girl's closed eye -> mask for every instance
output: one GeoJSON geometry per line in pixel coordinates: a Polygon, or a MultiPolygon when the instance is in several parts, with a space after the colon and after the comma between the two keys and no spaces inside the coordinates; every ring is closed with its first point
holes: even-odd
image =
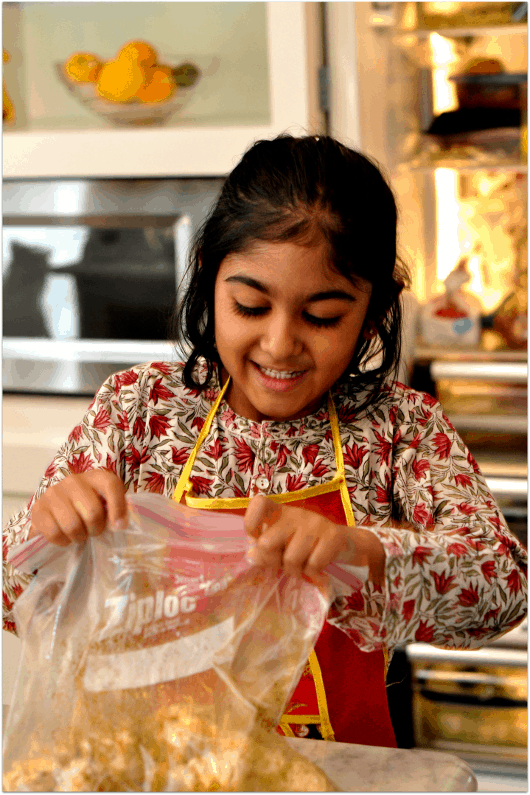
{"type": "MultiPolygon", "coordinates": [[[[234,303],[236,313],[237,313],[245,317],[258,317],[264,315],[268,310],[270,308],[265,306],[251,307],[243,305],[236,301],[234,303]]],[[[331,327],[336,325],[341,321],[341,316],[326,318],[317,317],[304,311],[303,316],[309,323],[318,327],[331,327]]]]}

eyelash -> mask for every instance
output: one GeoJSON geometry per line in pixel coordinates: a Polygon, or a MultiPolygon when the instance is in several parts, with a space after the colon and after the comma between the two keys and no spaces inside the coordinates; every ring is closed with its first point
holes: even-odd
{"type": "MultiPolygon", "coordinates": [[[[329,328],[337,325],[341,319],[340,317],[326,318],[318,318],[307,313],[304,313],[306,319],[310,324],[320,328],[329,328]]],[[[235,301],[235,307],[236,313],[244,317],[255,317],[262,316],[268,309],[268,307],[247,307],[235,301]]]]}

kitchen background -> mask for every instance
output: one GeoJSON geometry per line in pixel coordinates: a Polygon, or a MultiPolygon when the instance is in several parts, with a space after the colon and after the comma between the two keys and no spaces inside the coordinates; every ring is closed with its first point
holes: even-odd
{"type": "MultiPolygon", "coordinates": [[[[140,361],[178,355],[166,341],[166,322],[179,291],[189,239],[208,211],[226,174],[253,140],[281,133],[330,133],[379,160],[392,179],[401,212],[400,245],[413,277],[406,298],[405,362],[399,378],[438,397],[476,457],[515,534],[526,544],[527,258],[527,3],[447,2],[428,3],[170,2],[49,2],[3,3],[4,94],[3,273],[3,521],[26,503],[56,450],[80,417],[100,383],[111,372],[140,361]],[[103,70],[127,42],[141,39],[155,48],[160,69],[151,71],[151,94],[129,96],[116,66],[103,70]]],[[[455,752],[474,766],[481,790],[526,791],[526,630],[522,626],[478,653],[444,652],[419,643],[397,653],[390,672],[389,694],[400,747],[425,747],[455,752]]],[[[9,703],[17,663],[18,640],[3,633],[3,702],[9,703]]]]}

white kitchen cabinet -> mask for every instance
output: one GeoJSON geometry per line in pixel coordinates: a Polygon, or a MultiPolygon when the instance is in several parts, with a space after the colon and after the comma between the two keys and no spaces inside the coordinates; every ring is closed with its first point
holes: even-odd
{"type": "Polygon", "coordinates": [[[13,51],[12,61],[5,65],[5,78],[17,107],[18,120],[12,129],[4,125],[3,148],[4,178],[205,176],[222,175],[231,170],[248,146],[257,139],[271,137],[285,131],[301,134],[322,131],[322,115],[318,106],[318,69],[321,57],[319,8],[317,3],[289,2],[251,3],[114,3],[103,4],[37,3],[4,5],[4,47],[13,51]],[[173,21],[165,35],[164,51],[187,49],[185,55],[218,56],[219,68],[212,77],[204,77],[186,108],[163,126],[114,128],[96,118],[69,96],[54,74],[54,60],[61,61],[78,49],[96,49],[97,36],[107,37],[102,57],[109,58],[128,38],[151,38],[155,45],[163,39],[159,27],[167,18],[173,21]],[[32,51],[47,35],[36,36],[34,15],[39,13],[46,23],[46,14],[61,12],[67,39],[61,52],[43,54],[39,63],[32,51]],[[117,10],[123,9],[123,25],[109,36],[105,24],[105,16],[117,10]],[[127,17],[127,6],[133,7],[136,17],[145,8],[145,25],[131,26],[127,17]],[[74,23],[74,13],[90,14],[89,21],[74,23]],[[188,23],[189,37],[178,22],[180,11],[188,23]],[[54,117],[49,113],[54,104],[63,104],[54,117]],[[40,70],[47,70],[47,82],[43,81],[40,70]],[[164,17],[157,24],[157,13],[164,17]]]}
{"type": "MultiPolygon", "coordinates": [[[[33,494],[43,474],[61,445],[65,442],[72,429],[80,422],[90,403],[90,398],[55,396],[50,397],[14,394],[5,394],[3,400],[3,433],[2,446],[3,468],[3,488],[4,498],[9,497],[8,507],[12,516],[11,508],[17,508],[17,501],[24,503],[25,498],[33,494]]],[[[6,509],[4,503],[4,520],[6,509]]]]}

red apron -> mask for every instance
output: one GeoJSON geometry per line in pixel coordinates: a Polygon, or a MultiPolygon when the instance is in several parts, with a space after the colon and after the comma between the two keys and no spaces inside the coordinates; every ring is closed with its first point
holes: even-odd
{"type": "MultiPolygon", "coordinates": [[[[277,729],[280,734],[386,747],[397,747],[389,713],[385,682],[386,670],[386,650],[362,652],[347,634],[326,622],[308,662],[277,729]]],[[[332,399],[329,394],[328,408],[332,429],[338,475],[330,482],[322,485],[284,494],[270,496],[275,502],[291,504],[320,514],[341,525],[355,524],[346,487],[338,421],[332,399]]],[[[183,470],[173,496],[179,502],[205,510],[226,510],[243,516],[250,498],[218,499],[205,499],[194,497],[191,471],[196,454],[208,432],[218,407],[229,383],[228,379],[213,406],[186,465],[183,470]]]]}

